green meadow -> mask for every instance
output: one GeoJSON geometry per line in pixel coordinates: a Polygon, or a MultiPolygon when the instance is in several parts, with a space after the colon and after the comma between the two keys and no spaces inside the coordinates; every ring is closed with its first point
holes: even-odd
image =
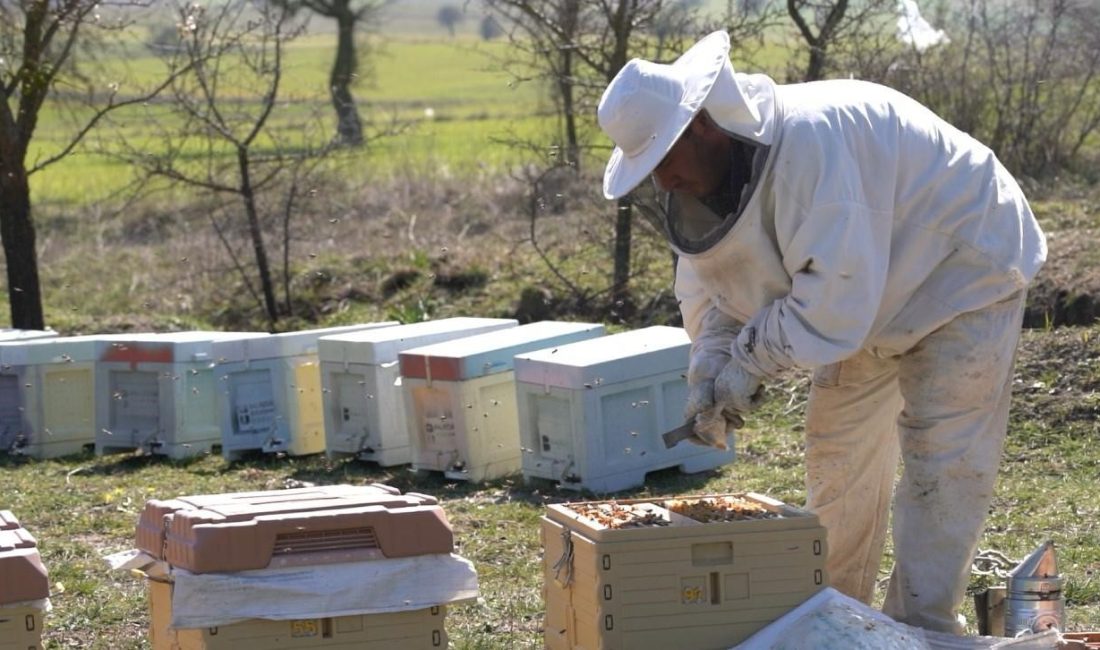
{"type": "MultiPolygon", "coordinates": [[[[408,166],[443,169],[453,173],[487,168],[502,169],[519,162],[516,148],[508,145],[509,140],[535,140],[553,126],[545,100],[535,83],[516,83],[497,61],[508,54],[504,41],[482,41],[469,37],[437,42],[409,37],[388,39],[368,52],[361,78],[354,89],[369,145],[361,151],[340,154],[337,165],[353,180],[361,169],[385,174],[408,166]]],[[[124,141],[134,151],[161,152],[168,138],[178,136],[179,117],[160,101],[121,110],[104,123],[75,154],[32,176],[32,191],[36,206],[48,215],[50,206],[71,206],[124,198],[123,191],[136,172],[112,155],[124,141]]],[[[334,131],[335,120],[326,90],[333,49],[332,34],[302,36],[288,45],[277,105],[270,119],[269,147],[323,146],[334,131]]],[[[105,61],[96,76],[99,88],[118,83],[123,96],[147,87],[165,74],[165,64],[135,43],[105,61]]],[[[68,143],[77,120],[89,113],[75,102],[52,100],[39,123],[29,160],[47,159],[68,143]]],[[[240,99],[240,133],[258,109],[248,104],[247,86],[225,84],[227,104],[240,99]]],[[[205,145],[194,140],[190,147],[196,158],[205,155],[205,145]]]]}

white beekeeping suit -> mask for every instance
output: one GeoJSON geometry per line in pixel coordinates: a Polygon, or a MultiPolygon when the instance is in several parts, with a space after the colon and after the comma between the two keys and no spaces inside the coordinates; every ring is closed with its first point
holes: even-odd
{"type": "MultiPolygon", "coordinates": [[[[833,586],[866,602],[871,598],[882,552],[900,449],[905,468],[894,499],[895,565],[884,610],[899,621],[961,634],[958,610],[991,497],[1007,424],[1009,389],[1026,288],[1046,258],[1045,240],[1018,185],[990,150],[906,96],[880,85],[844,80],[779,86],[766,76],[735,73],[728,60],[728,36],[721,32],[709,35],[671,66],[631,62],[608,88],[600,105],[601,124],[618,146],[605,174],[605,195],[624,195],[658,164],[671,145],[652,108],[633,110],[663,94],[675,96],[677,83],[693,91],[676,100],[693,112],[704,110],[726,135],[752,149],[751,176],[731,214],[715,214],[701,198],[673,191],[668,200],[667,234],[679,256],[676,291],[693,345],[689,381],[694,384],[731,374],[764,381],[787,368],[815,369],[806,422],[807,504],[829,529],[829,572],[833,586]]],[[[679,111],[664,120],[680,123],[679,111]]]]}

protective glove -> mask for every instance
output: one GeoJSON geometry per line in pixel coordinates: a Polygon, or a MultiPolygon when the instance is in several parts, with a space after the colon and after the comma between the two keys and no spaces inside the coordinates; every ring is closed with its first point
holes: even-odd
{"type": "Polygon", "coordinates": [[[715,381],[714,388],[714,401],[724,409],[742,415],[752,412],[762,404],[764,395],[761,378],[745,370],[741,364],[735,361],[731,361],[725,365],[715,381]]]}
{"type": "Polygon", "coordinates": [[[715,388],[715,379],[703,379],[690,386],[684,412],[685,420],[694,420],[693,435],[685,439],[694,444],[713,447],[724,450],[728,448],[727,441],[729,434],[744,424],[743,419],[735,412],[716,405],[714,396],[715,388]]]}
{"type": "Polygon", "coordinates": [[[726,449],[728,435],[745,424],[741,415],[757,409],[762,402],[764,393],[760,378],[747,372],[738,363],[730,361],[724,366],[716,379],[701,379],[691,385],[685,407],[685,420],[694,418],[693,437],[686,438],[692,443],[726,449]]]}

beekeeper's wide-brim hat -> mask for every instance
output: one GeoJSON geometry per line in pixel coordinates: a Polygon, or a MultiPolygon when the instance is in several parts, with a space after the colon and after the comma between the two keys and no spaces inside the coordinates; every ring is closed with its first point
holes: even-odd
{"type": "Polygon", "coordinates": [[[660,64],[635,58],[627,63],[606,88],[598,107],[598,120],[601,127],[616,145],[605,170],[603,188],[605,196],[610,199],[618,198],[628,193],[649,175],[669,151],[702,107],[724,65],[728,64],[730,43],[727,32],[717,31],[703,38],[671,64],[660,64]]]}

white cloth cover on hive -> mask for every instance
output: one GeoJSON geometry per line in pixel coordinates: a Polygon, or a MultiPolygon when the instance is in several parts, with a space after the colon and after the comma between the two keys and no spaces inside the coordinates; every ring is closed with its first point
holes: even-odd
{"type": "Polygon", "coordinates": [[[477,574],[471,562],[455,554],[433,554],[404,558],[274,569],[265,569],[227,573],[194,574],[181,569],[172,569],[174,582],[172,628],[202,628],[226,625],[252,618],[287,620],[411,611],[474,599],[478,594],[477,574]]]}
{"type": "Polygon", "coordinates": [[[117,569],[141,569],[149,576],[166,567],[173,586],[171,628],[203,628],[227,625],[249,619],[289,620],[411,611],[472,600],[478,598],[478,576],[471,562],[455,554],[433,554],[399,558],[222,573],[196,574],[166,565],[143,553],[128,551],[107,557],[108,564],[117,569]]]}

